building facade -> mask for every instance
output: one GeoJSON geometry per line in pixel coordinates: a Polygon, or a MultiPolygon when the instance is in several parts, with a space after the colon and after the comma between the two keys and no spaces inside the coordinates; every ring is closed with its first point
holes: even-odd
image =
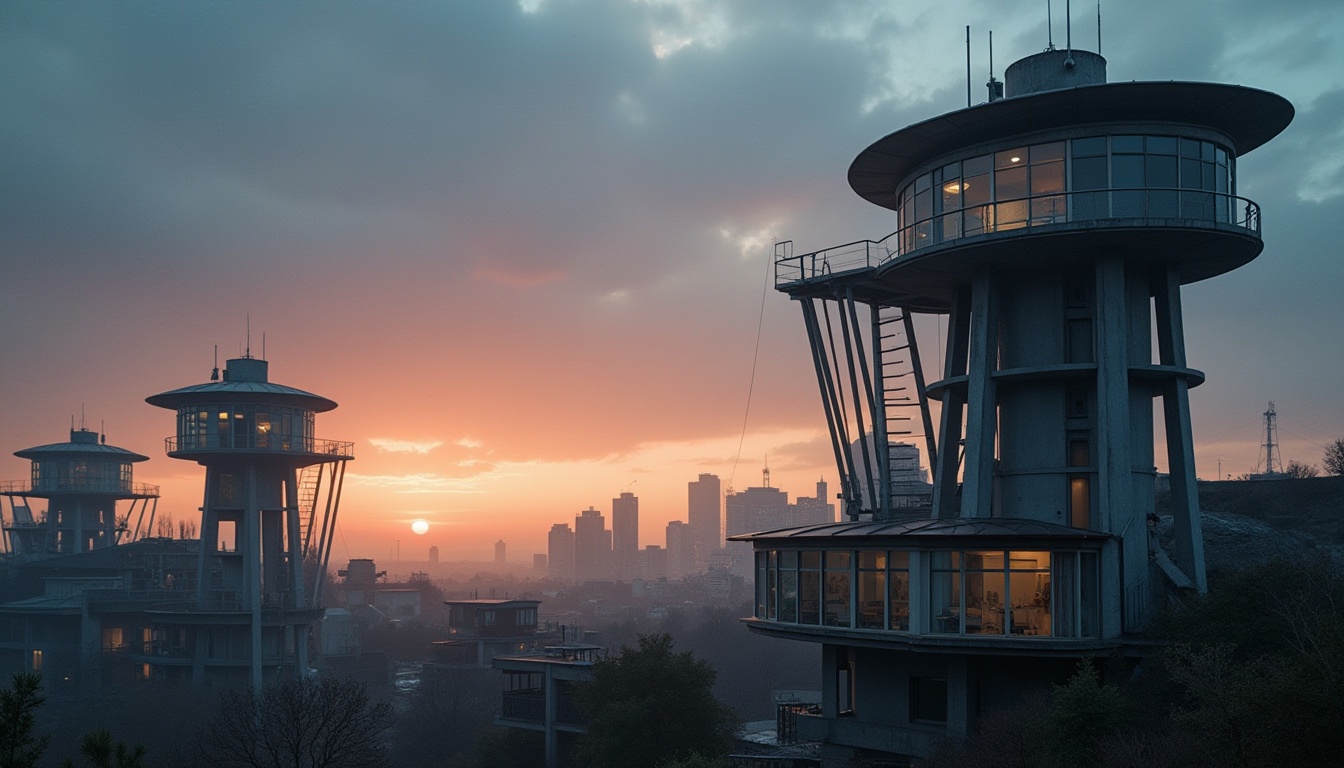
{"type": "Polygon", "coordinates": [[[548,573],[551,578],[571,583],[575,577],[575,545],[574,532],[567,523],[555,523],[548,533],[548,546],[547,563],[548,573]]]}
{"type": "Polygon", "coordinates": [[[705,572],[713,555],[723,546],[723,508],[722,485],[719,477],[713,474],[701,473],[696,480],[688,482],[688,522],[693,550],[693,567],[696,572],[705,572]]]}
{"type": "Polygon", "coordinates": [[[628,580],[639,576],[639,517],[638,498],[631,492],[622,492],[619,497],[612,499],[612,532],[613,562],[616,577],[623,580],[628,580]]]}

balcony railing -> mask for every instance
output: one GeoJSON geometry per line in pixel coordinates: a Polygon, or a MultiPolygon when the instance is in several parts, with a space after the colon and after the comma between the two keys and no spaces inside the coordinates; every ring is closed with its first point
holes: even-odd
{"type": "Polygon", "coordinates": [[[215,434],[183,435],[165,438],[166,453],[206,451],[240,451],[314,454],[345,458],[353,457],[353,442],[327,440],[305,437],[265,434],[261,435],[247,433],[226,435],[215,434]]]}
{"type": "Polygon", "coordinates": [[[542,723],[545,719],[545,702],[541,691],[522,693],[503,693],[501,714],[503,718],[527,722],[542,723]]]}
{"type": "Polygon", "coordinates": [[[95,478],[59,478],[52,480],[41,480],[35,484],[30,481],[8,481],[0,482],[0,495],[24,495],[54,492],[105,493],[155,497],[159,496],[159,486],[142,483],[124,482],[117,479],[95,478]]]}
{"type": "Polygon", "coordinates": [[[1260,209],[1255,202],[1238,196],[1200,190],[1143,187],[1050,193],[987,203],[932,216],[916,221],[877,241],[861,240],[810,253],[776,259],[776,287],[821,279],[837,273],[874,268],[932,246],[998,234],[1010,236],[1049,226],[1100,221],[1113,228],[1181,227],[1204,228],[1229,227],[1260,236],[1260,209]]]}

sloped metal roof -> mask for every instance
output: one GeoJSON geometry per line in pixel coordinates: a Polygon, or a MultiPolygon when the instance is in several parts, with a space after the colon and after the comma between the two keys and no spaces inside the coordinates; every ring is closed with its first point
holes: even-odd
{"type": "Polygon", "coordinates": [[[884,521],[834,523],[777,529],[728,537],[732,541],[802,542],[814,540],[861,539],[944,539],[1026,538],[1043,539],[1098,540],[1113,538],[1110,534],[1027,519],[1005,518],[937,518],[919,517],[884,521]]]}
{"type": "Polygon", "coordinates": [[[125,461],[136,462],[148,460],[149,457],[115,446],[99,443],[66,442],[46,445],[23,449],[13,454],[18,457],[32,460],[58,458],[73,458],[118,459],[125,461]]]}
{"type": "Polygon", "coordinates": [[[335,401],[300,389],[270,382],[248,381],[213,381],[206,383],[179,388],[147,397],[145,402],[159,407],[176,408],[180,405],[196,402],[206,402],[222,396],[235,400],[253,401],[302,399],[303,405],[317,412],[334,410],[337,406],[335,401]]]}

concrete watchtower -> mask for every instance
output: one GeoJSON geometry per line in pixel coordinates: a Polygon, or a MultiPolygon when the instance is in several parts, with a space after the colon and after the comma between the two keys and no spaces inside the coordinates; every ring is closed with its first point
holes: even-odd
{"type": "Polygon", "coordinates": [[[812,733],[838,762],[871,751],[924,756],[942,736],[967,734],[979,712],[1013,704],[1027,690],[1063,680],[1078,657],[1108,651],[1143,654],[1134,641],[1167,590],[1206,589],[1188,391],[1205,377],[1187,364],[1182,327],[1181,286],[1226,273],[1254,259],[1263,248],[1259,205],[1237,194],[1236,159],[1278,135],[1293,118],[1293,106],[1275,94],[1242,86],[1184,82],[1106,82],[1106,62],[1095,53],[1051,49],[1014,63],[1005,74],[1006,96],[914,124],[882,138],[861,152],[849,167],[848,182],[861,197],[893,212],[896,226],[891,235],[795,256],[790,242],[776,246],[776,288],[800,302],[850,522],[764,531],[735,538],[754,542],[757,608],[747,625],[755,632],[823,644],[823,725],[812,733]],[[900,434],[923,435],[935,478],[932,514],[899,517],[893,499],[892,444],[900,434]],[[1156,485],[1154,399],[1160,398],[1176,532],[1175,550],[1169,557],[1149,531],[1156,485]],[[926,381],[912,318],[916,314],[947,316],[942,377],[926,381]],[[929,401],[941,401],[938,426],[929,401]]]}
{"type": "Polygon", "coordinates": [[[23,555],[77,553],[115,545],[123,539],[131,540],[150,529],[159,494],[159,487],[133,482],[132,464],[148,460],[146,456],[108,444],[96,433],[82,427],[70,431],[70,441],[16,451],[14,455],[32,461],[31,480],[0,483],[0,494],[10,500],[11,518],[4,523],[8,549],[12,554],[23,555]],[[29,502],[30,498],[46,499],[48,503],[45,522],[34,519],[29,502]],[[117,503],[127,500],[131,503],[126,515],[117,515],[117,503]]]}
{"type": "Polygon", "coordinates": [[[177,435],[166,440],[168,456],[199,462],[206,470],[196,602],[189,611],[164,610],[158,631],[170,635],[168,645],[182,649],[177,665],[191,668],[192,681],[201,682],[209,675],[262,686],[263,674],[296,677],[307,667],[308,630],[320,613],[320,590],[333,534],[345,464],[352,456],[352,443],[316,439],[313,415],[336,408],[336,403],[324,397],[268,381],[268,361],[245,356],[227,361],[221,381],[217,369],[210,382],[169,391],[146,398],[149,404],[177,411],[177,435]]]}

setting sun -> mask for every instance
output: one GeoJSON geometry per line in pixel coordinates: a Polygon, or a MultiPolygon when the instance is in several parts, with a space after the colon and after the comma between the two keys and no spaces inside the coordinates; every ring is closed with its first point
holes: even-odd
{"type": "Polygon", "coordinates": [[[430,527],[428,522],[423,519],[417,519],[411,523],[411,530],[418,535],[423,535],[427,533],[430,527]]]}

